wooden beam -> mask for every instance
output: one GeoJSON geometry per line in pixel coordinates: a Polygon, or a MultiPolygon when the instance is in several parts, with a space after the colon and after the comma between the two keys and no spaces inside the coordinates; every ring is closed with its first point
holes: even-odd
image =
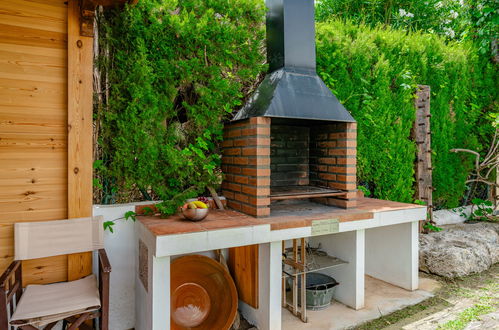
{"type": "Polygon", "coordinates": [[[94,26],[95,10],[98,5],[95,1],[89,0],[79,0],[80,22],[79,21],[80,29],[80,35],[82,36],[93,37],[94,33],[94,26]]]}
{"type": "Polygon", "coordinates": [[[127,3],[132,5],[136,4],[139,0],[79,0],[80,4],[80,35],[82,36],[93,37],[94,31],[94,25],[95,11],[97,6],[110,7],[120,7],[127,3]]]}
{"type": "MultiPolygon", "coordinates": [[[[92,215],[92,165],[93,161],[92,144],[92,128],[93,86],[92,82],[93,62],[93,38],[80,35],[80,8],[78,0],[70,0],[68,10],[68,218],[87,217],[92,215]]],[[[68,280],[74,280],[90,274],[92,270],[92,259],[91,252],[68,255],[68,280]]]]}

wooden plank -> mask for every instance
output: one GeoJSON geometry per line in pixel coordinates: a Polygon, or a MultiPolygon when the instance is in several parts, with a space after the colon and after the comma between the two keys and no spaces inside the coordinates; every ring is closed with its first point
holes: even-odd
{"type": "Polygon", "coordinates": [[[2,199],[0,203],[7,203],[14,202],[18,200],[18,198],[22,198],[25,200],[32,199],[30,200],[43,199],[47,198],[49,203],[50,197],[54,198],[58,198],[61,196],[65,196],[65,182],[62,178],[59,182],[54,182],[50,184],[35,184],[9,185],[5,185],[5,189],[0,190],[0,198],[2,199]],[[47,196],[37,196],[43,194],[47,196]]]}
{"type": "Polygon", "coordinates": [[[27,167],[0,167],[0,181],[5,183],[6,185],[15,184],[15,185],[32,183],[41,184],[63,184],[67,185],[67,178],[60,175],[60,172],[66,170],[66,166],[60,166],[58,167],[45,167],[38,169],[27,167]],[[27,181],[17,181],[21,179],[27,181]]]}
{"type": "Polygon", "coordinates": [[[39,166],[47,164],[58,164],[60,165],[55,167],[66,167],[67,157],[67,152],[54,150],[47,152],[49,150],[30,150],[30,153],[26,153],[25,150],[12,150],[9,149],[0,151],[0,159],[3,168],[15,167],[16,165],[20,166],[24,166],[28,164],[32,164],[34,165],[39,164],[39,166]]]}
{"type": "Polygon", "coordinates": [[[4,224],[0,223],[0,268],[2,271],[7,268],[9,264],[13,261],[14,253],[14,240],[13,224],[4,224]]]}
{"type": "Polygon", "coordinates": [[[0,78],[0,105],[9,106],[15,106],[36,107],[41,105],[48,108],[64,109],[66,108],[67,100],[66,88],[65,84],[47,82],[0,78]]]}
{"type": "Polygon", "coordinates": [[[67,261],[68,257],[65,255],[52,257],[28,260],[22,261],[23,279],[23,286],[30,284],[41,284],[61,282],[67,280],[67,261]]]}
{"type": "Polygon", "coordinates": [[[67,31],[67,26],[66,17],[61,10],[54,10],[54,6],[32,3],[20,0],[5,0],[0,3],[0,21],[10,25],[64,33],[67,31]]]}
{"type": "Polygon", "coordinates": [[[41,5],[56,7],[54,10],[60,10],[61,8],[66,9],[67,7],[67,1],[63,0],[10,0],[13,1],[29,1],[30,3],[37,4],[43,4],[41,5]]]}
{"type": "Polygon", "coordinates": [[[33,133],[27,134],[23,132],[21,133],[0,133],[0,151],[5,150],[10,150],[14,149],[19,152],[27,151],[31,149],[42,150],[46,149],[50,152],[56,152],[59,150],[65,151],[67,147],[66,134],[39,134],[33,133]]]}
{"type": "Polygon", "coordinates": [[[259,291],[259,245],[252,245],[243,247],[229,248],[229,256],[228,265],[238,291],[238,295],[240,300],[255,308],[258,308],[259,298],[258,289],[259,291]]]}
{"type": "MultiPolygon", "coordinates": [[[[62,204],[57,206],[59,208],[48,208],[45,205],[44,208],[37,209],[30,211],[17,210],[13,212],[4,212],[0,213],[0,222],[8,223],[30,221],[40,221],[40,219],[65,219],[67,216],[67,209],[66,204],[62,204]]],[[[63,201],[66,202],[66,200],[63,201]]]]}
{"type": "MultiPolygon", "coordinates": [[[[70,0],[68,11],[68,218],[92,216],[92,177],[93,143],[92,139],[93,123],[92,113],[93,91],[93,38],[80,36],[79,6],[77,1],[70,0]]],[[[91,252],[83,254],[68,255],[68,280],[78,279],[91,273],[91,252]]]]}
{"type": "Polygon", "coordinates": [[[67,271],[68,275],[68,280],[74,280],[79,279],[85,276],[92,274],[92,252],[87,252],[83,253],[79,253],[73,254],[68,255],[67,271]]]}
{"type": "Polygon", "coordinates": [[[51,82],[56,83],[65,84],[67,80],[67,66],[59,59],[48,56],[43,56],[36,54],[25,54],[0,50],[0,78],[9,79],[15,79],[33,81],[51,82]]]}
{"type": "MultiPolygon", "coordinates": [[[[13,181],[8,181],[5,179],[0,180],[0,187],[2,187],[0,194],[0,207],[2,211],[0,214],[0,220],[7,219],[15,219],[15,212],[32,212],[48,210],[62,210],[67,208],[67,201],[66,188],[67,184],[64,178],[55,177],[51,179],[44,178],[37,182],[36,179],[13,179],[13,181]]],[[[37,220],[45,220],[66,218],[66,214],[60,214],[56,217],[43,217],[37,220]]]]}
{"type": "Polygon", "coordinates": [[[67,66],[67,48],[62,49],[58,48],[48,48],[41,46],[36,46],[15,44],[3,43],[0,40],[0,50],[8,52],[12,52],[20,54],[29,54],[52,58],[50,61],[55,61],[63,65],[67,66]]]}
{"type": "Polygon", "coordinates": [[[63,0],[7,0],[10,2],[22,7],[29,6],[35,8],[38,12],[55,17],[64,17],[64,13],[66,15],[67,1],[63,0]]]}
{"type": "Polygon", "coordinates": [[[0,23],[0,42],[4,43],[17,44],[32,46],[39,46],[56,48],[65,49],[67,43],[66,34],[62,33],[22,27],[0,23]]]}

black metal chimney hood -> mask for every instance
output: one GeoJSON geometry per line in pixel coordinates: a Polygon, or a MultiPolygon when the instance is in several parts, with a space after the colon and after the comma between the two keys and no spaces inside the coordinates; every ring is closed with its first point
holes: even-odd
{"type": "Polygon", "coordinates": [[[265,0],[268,8],[266,23],[267,33],[267,60],[269,64],[269,72],[260,85],[242,109],[234,116],[233,121],[261,116],[268,117],[345,122],[356,122],[353,118],[327,87],[316,72],[314,0],[265,0]]]}

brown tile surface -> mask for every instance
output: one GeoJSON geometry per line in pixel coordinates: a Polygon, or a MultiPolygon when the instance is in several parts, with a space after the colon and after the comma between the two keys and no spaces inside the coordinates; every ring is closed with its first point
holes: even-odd
{"type": "Polygon", "coordinates": [[[341,222],[364,220],[373,218],[373,212],[379,212],[406,209],[418,208],[425,207],[420,205],[402,203],[366,198],[358,198],[358,207],[354,209],[341,209],[333,207],[328,208],[321,205],[320,212],[309,212],[303,211],[297,212],[289,205],[289,214],[282,212],[277,216],[261,218],[255,218],[239,212],[231,210],[211,210],[208,216],[203,220],[198,222],[194,222],[186,220],[180,215],[175,215],[164,219],[154,216],[140,216],[139,221],[143,224],[156,236],[187,233],[221,229],[267,224],[270,224],[272,230],[295,228],[310,226],[313,220],[329,219],[336,218],[341,222]]]}
{"type": "Polygon", "coordinates": [[[359,198],[357,201],[357,209],[364,210],[372,212],[378,212],[398,210],[404,209],[421,208],[426,208],[426,206],[416,204],[404,203],[397,202],[377,199],[369,198],[359,198]]]}
{"type": "Polygon", "coordinates": [[[186,220],[179,214],[164,219],[154,216],[143,216],[139,217],[139,221],[143,224],[156,236],[173,234],[177,234],[219,229],[238,227],[246,226],[250,226],[255,223],[252,217],[243,214],[232,210],[227,210],[223,211],[219,210],[210,210],[210,212],[206,218],[197,222],[186,220]]]}
{"type": "Polygon", "coordinates": [[[149,229],[156,236],[176,234],[195,232],[205,231],[206,230],[196,222],[188,221],[182,219],[180,215],[176,215],[164,219],[154,216],[138,216],[139,221],[149,229]]]}
{"type": "Polygon", "coordinates": [[[245,226],[250,226],[254,224],[250,221],[251,217],[235,211],[229,210],[224,211],[218,210],[211,210],[207,218],[199,222],[199,224],[203,229],[207,230],[211,230],[229,228],[245,226]]]}
{"type": "Polygon", "coordinates": [[[373,213],[364,211],[353,210],[349,210],[333,208],[336,211],[329,212],[319,213],[308,216],[286,216],[274,217],[262,219],[263,220],[271,225],[271,230],[276,230],[311,226],[312,221],[317,220],[334,219],[338,219],[339,222],[343,222],[360,220],[373,219],[373,213]]]}

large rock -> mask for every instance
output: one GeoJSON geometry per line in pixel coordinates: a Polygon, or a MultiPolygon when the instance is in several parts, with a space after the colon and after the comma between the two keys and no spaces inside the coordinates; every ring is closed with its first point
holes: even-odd
{"type": "Polygon", "coordinates": [[[427,272],[450,278],[463,276],[483,271],[487,269],[493,264],[499,262],[499,223],[478,223],[474,224],[462,224],[445,227],[443,231],[420,235],[420,247],[419,262],[421,270],[427,272]]]}

